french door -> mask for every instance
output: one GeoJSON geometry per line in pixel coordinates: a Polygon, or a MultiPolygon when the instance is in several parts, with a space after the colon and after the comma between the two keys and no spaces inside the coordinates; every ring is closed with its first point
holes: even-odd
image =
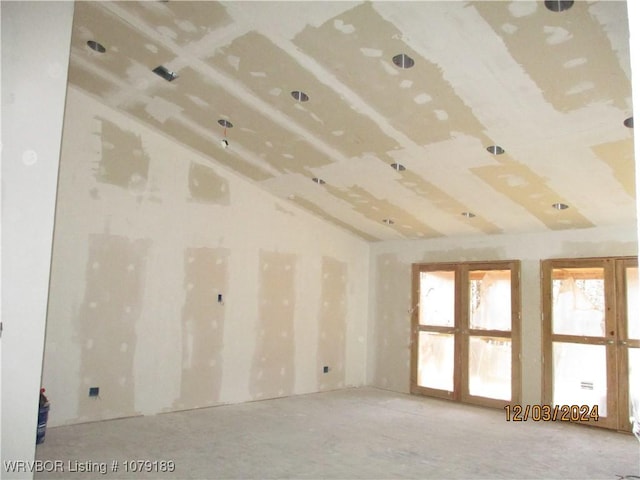
{"type": "Polygon", "coordinates": [[[505,404],[520,401],[520,315],[519,262],[515,261],[483,262],[424,264],[413,264],[413,295],[411,371],[411,392],[471,403],[503,408],[505,404]]]}
{"type": "Polygon", "coordinates": [[[588,416],[575,415],[571,420],[613,429],[631,431],[630,417],[636,414],[640,420],[640,337],[638,266],[637,257],[549,260],[542,262],[543,326],[543,357],[544,373],[543,396],[544,403],[575,411],[590,412],[588,416]]]}

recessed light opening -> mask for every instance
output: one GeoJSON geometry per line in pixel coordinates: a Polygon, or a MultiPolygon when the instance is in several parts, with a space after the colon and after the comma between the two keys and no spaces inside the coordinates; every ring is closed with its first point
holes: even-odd
{"type": "Polygon", "coordinates": [[[544,0],[545,7],[551,11],[556,12],[561,12],[567,10],[573,6],[574,2],[573,0],[544,0]]]}
{"type": "Polygon", "coordinates": [[[388,225],[393,225],[395,223],[392,219],[388,218],[386,218],[382,220],[382,222],[388,225]]]}
{"type": "Polygon", "coordinates": [[[634,128],[634,123],[633,116],[630,117],[624,120],[624,125],[629,128],[634,128]]]}
{"type": "Polygon", "coordinates": [[[470,212],[462,212],[461,215],[467,218],[473,218],[477,216],[474,213],[470,212]]]}
{"type": "Polygon", "coordinates": [[[392,58],[393,63],[397,66],[401,68],[406,69],[410,68],[414,66],[414,61],[412,58],[405,54],[398,54],[392,58]]]}
{"type": "Polygon", "coordinates": [[[557,210],[564,210],[569,208],[570,207],[566,204],[562,203],[555,203],[551,205],[553,206],[552,207],[557,210]]]}
{"type": "Polygon", "coordinates": [[[395,163],[391,164],[391,166],[394,170],[399,171],[405,171],[406,169],[407,168],[403,165],[398,163],[395,163]]]}
{"type": "Polygon", "coordinates": [[[301,102],[305,102],[309,100],[309,98],[307,94],[301,91],[292,91],[291,94],[293,98],[297,101],[301,102]]]}
{"type": "Polygon", "coordinates": [[[159,76],[170,82],[174,80],[178,77],[177,73],[174,72],[169,70],[165,67],[161,65],[151,70],[159,76]]]}
{"type": "Polygon", "coordinates": [[[316,183],[316,184],[323,185],[326,183],[323,179],[316,177],[315,177],[311,180],[316,183]]]}
{"type": "Polygon", "coordinates": [[[503,148],[497,145],[493,145],[486,148],[487,151],[494,155],[500,155],[504,153],[505,151],[503,148]]]}
{"type": "Polygon", "coordinates": [[[92,40],[88,40],[90,41],[87,41],[87,45],[93,50],[99,53],[105,53],[106,49],[103,45],[98,42],[92,40]]]}
{"type": "Polygon", "coordinates": [[[223,119],[219,119],[221,120],[218,120],[218,124],[225,128],[233,128],[233,124],[227,120],[223,119]]]}

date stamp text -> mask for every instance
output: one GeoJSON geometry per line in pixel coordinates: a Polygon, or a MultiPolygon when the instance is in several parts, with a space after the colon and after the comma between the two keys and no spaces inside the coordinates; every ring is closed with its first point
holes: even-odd
{"type": "Polygon", "coordinates": [[[598,405],[531,405],[525,405],[515,404],[513,405],[506,405],[504,408],[507,422],[511,421],[518,422],[531,420],[536,422],[541,421],[561,421],[584,422],[599,421],[598,405]]]}

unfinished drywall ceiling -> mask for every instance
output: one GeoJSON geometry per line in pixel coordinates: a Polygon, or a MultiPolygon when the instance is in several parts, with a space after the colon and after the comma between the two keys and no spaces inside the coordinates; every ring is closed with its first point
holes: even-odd
{"type": "MultiPolygon", "coordinates": [[[[632,129],[623,124],[632,115],[626,1],[575,1],[567,11],[553,12],[542,1],[300,2],[196,2],[172,0],[139,2],[80,2],[76,4],[69,76],[69,83],[209,158],[212,163],[232,169],[268,191],[370,241],[392,239],[559,230],[623,224],[636,221],[632,129]],[[178,75],[170,82],[152,72],[159,65],[178,75]],[[493,145],[505,150],[498,156],[487,149],[493,145]]],[[[118,146],[114,145],[113,160],[100,175],[145,189],[144,158],[116,158],[118,146]]],[[[192,194],[197,201],[225,201],[221,185],[204,171],[193,171],[192,194]]]]}

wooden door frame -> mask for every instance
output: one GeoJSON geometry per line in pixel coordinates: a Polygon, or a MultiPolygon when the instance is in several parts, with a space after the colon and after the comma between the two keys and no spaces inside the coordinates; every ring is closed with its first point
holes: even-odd
{"type": "MultiPolygon", "coordinates": [[[[619,344],[621,335],[626,339],[626,293],[626,284],[624,273],[626,266],[637,266],[637,257],[632,256],[569,258],[545,259],[540,262],[542,329],[542,400],[545,405],[553,405],[553,347],[554,337],[560,337],[569,342],[594,345],[604,345],[606,349],[607,371],[607,416],[605,421],[590,421],[582,423],[602,428],[630,430],[630,425],[626,409],[619,408],[619,400],[628,398],[628,381],[621,375],[628,375],[627,349],[621,348],[619,344]],[[553,334],[552,323],[553,294],[552,289],[552,270],[559,268],[586,268],[584,267],[603,268],[605,285],[605,337],[594,337],[553,334]],[[615,369],[612,376],[611,368],[615,369]]],[[[640,341],[635,342],[640,346],[640,341]]]]}
{"type": "MultiPolygon", "coordinates": [[[[474,336],[490,336],[507,338],[511,340],[511,400],[493,399],[471,395],[469,391],[468,368],[461,368],[461,386],[460,393],[462,402],[496,408],[504,408],[506,404],[519,404],[521,400],[521,325],[521,295],[520,284],[521,280],[520,261],[514,260],[506,260],[504,261],[461,262],[462,271],[469,280],[469,271],[480,270],[507,270],[511,272],[510,278],[511,284],[511,328],[507,336],[505,331],[493,330],[472,329],[470,325],[469,312],[469,292],[467,288],[461,288],[462,294],[461,302],[462,328],[467,330],[461,340],[462,342],[474,336]]],[[[468,365],[469,359],[468,346],[463,346],[461,359],[462,365],[468,365]]]]}
{"type": "MultiPolygon", "coordinates": [[[[627,311],[627,294],[626,269],[630,267],[638,267],[638,257],[623,257],[618,259],[619,268],[616,268],[616,285],[621,293],[616,295],[617,305],[617,327],[619,342],[617,363],[618,367],[618,398],[628,401],[630,393],[629,388],[629,360],[628,356],[629,348],[640,348],[640,340],[635,340],[629,339],[627,311]]],[[[618,408],[618,428],[625,431],[631,431],[632,426],[629,420],[629,416],[627,408],[618,408]]]]}
{"type": "Polygon", "coordinates": [[[505,404],[519,403],[521,398],[521,294],[520,287],[521,275],[520,260],[498,260],[490,261],[417,263],[412,265],[411,356],[410,389],[411,393],[425,395],[495,408],[504,408],[505,404]],[[451,392],[418,386],[418,358],[420,325],[419,321],[420,309],[420,273],[431,271],[451,271],[455,273],[454,327],[429,327],[429,331],[440,331],[454,334],[454,390],[451,392]],[[468,364],[469,360],[468,339],[475,335],[504,337],[511,339],[511,399],[507,401],[470,395],[468,387],[468,364]],[[511,274],[511,329],[508,336],[504,331],[470,329],[468,307],[469,293],[467,288],[462,288],[465,275],[467,280],[464,284],[468,284],[468,272],[474,270],[509,270],[511,274]]]}
{"type": "MultiPolygon", "coordinates": [[[[457,351],[456,336],[454,336],[454,388],[453,392],[446,391],[420,386],[418,384],[418,358],[419,352],[420,312],[420,273],[424,271],[453,271],[455,276],[455,284],[459,281],[459,275],[456,263],[446,262],[448,263],[422,264],[412,264],[412,301],[411,330],[411,359],[410,392],[414,394],[418,394],[452,400],[458,400],[454,397],[459,390],[456,386],[456,378],[455,373],[457,366],[458,358],[457,351]]],[[[456,326],[454,321],[454,326],[450,328],[448,327],[430,327],[431,331],[439,331],[443,333],[455,333],[456,326]]],[[[456,288],[454,300],[454,317],[457,317],[460,308],[459,301],[459,296],[456,288]]]]}

